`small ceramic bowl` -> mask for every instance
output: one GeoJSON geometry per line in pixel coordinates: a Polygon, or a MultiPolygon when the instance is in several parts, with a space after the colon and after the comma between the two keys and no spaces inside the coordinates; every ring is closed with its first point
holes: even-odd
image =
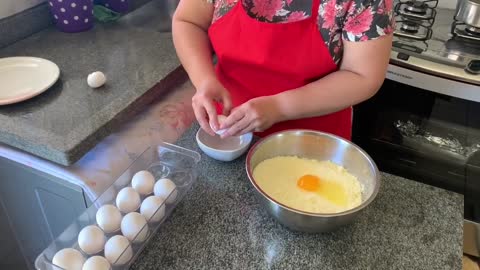
{"type": "Polygon", "coordinates": [[[207,133],[202,129],[200,128],[196,135],[196,140],[198,145],[203,152],[210,157],[217,160],[224,161],[231,161],[239,157],[247,151],[251,142],[253,138],[253,133],[248,133],[241,136],[231,137],[223,139],[218,135],[212,136],[207,133]]]}

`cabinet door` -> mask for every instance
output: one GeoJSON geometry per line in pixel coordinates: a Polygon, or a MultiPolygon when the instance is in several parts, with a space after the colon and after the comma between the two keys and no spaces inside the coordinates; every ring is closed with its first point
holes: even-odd
{"type": "Polygon", "coordinates": [[[4,204],[6,213],[10,219],[11,230],[16,238],[20,249],[29,266],[33,270],[33,262],[41,251],[49,245],[51,241],[55,238],[77,217],[86,209],[86,203],[83,191],[81,188],[64,180],[55,178],[50,175],[0,157],[0,197],[4,204]]]}
{"type": "Polygon", "coordinates": [[[0,196],[0,261],[0,269],[28,270],[27,264],[20,251],[20,248],[10,225],[10,221],[7,215],[0,196]]]}

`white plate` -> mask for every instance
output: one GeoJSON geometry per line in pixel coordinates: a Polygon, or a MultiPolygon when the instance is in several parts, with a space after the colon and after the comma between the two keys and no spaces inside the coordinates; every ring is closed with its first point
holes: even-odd
{"type": "Polygon", "coordinates": [[[32,57],[10,57],[8,58],[0,58],[0,105],[10,104],[26,100],[42,93],[52,86],[58,79],[60,74],[59,67],[54,63],[44,59],[32,57]]]}

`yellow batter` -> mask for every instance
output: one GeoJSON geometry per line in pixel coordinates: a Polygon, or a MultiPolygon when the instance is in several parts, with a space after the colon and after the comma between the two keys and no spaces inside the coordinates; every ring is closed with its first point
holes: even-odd
{"type": "Polygon", "coordinates": [[[290,156],[281,156],[262,161],[253,171],[253,175],[260,188],[267,194],[279,202],[294,209],[315,213],[337,213],[351,209],[361,204],[362,200],[362,192],[363,188],[357,178],[346,171],[346,169],[330,161],[322,161],[306,159],[290,156]]]}

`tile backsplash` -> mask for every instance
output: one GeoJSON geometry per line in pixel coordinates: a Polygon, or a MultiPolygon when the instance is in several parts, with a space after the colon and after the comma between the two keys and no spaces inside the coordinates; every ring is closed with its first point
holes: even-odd
{"type": "Polygon", "coordinates": [[[35,6],[45,1],[46,0],[1,0],[0,3],[0,19],[10,16],[35,6]]]}

